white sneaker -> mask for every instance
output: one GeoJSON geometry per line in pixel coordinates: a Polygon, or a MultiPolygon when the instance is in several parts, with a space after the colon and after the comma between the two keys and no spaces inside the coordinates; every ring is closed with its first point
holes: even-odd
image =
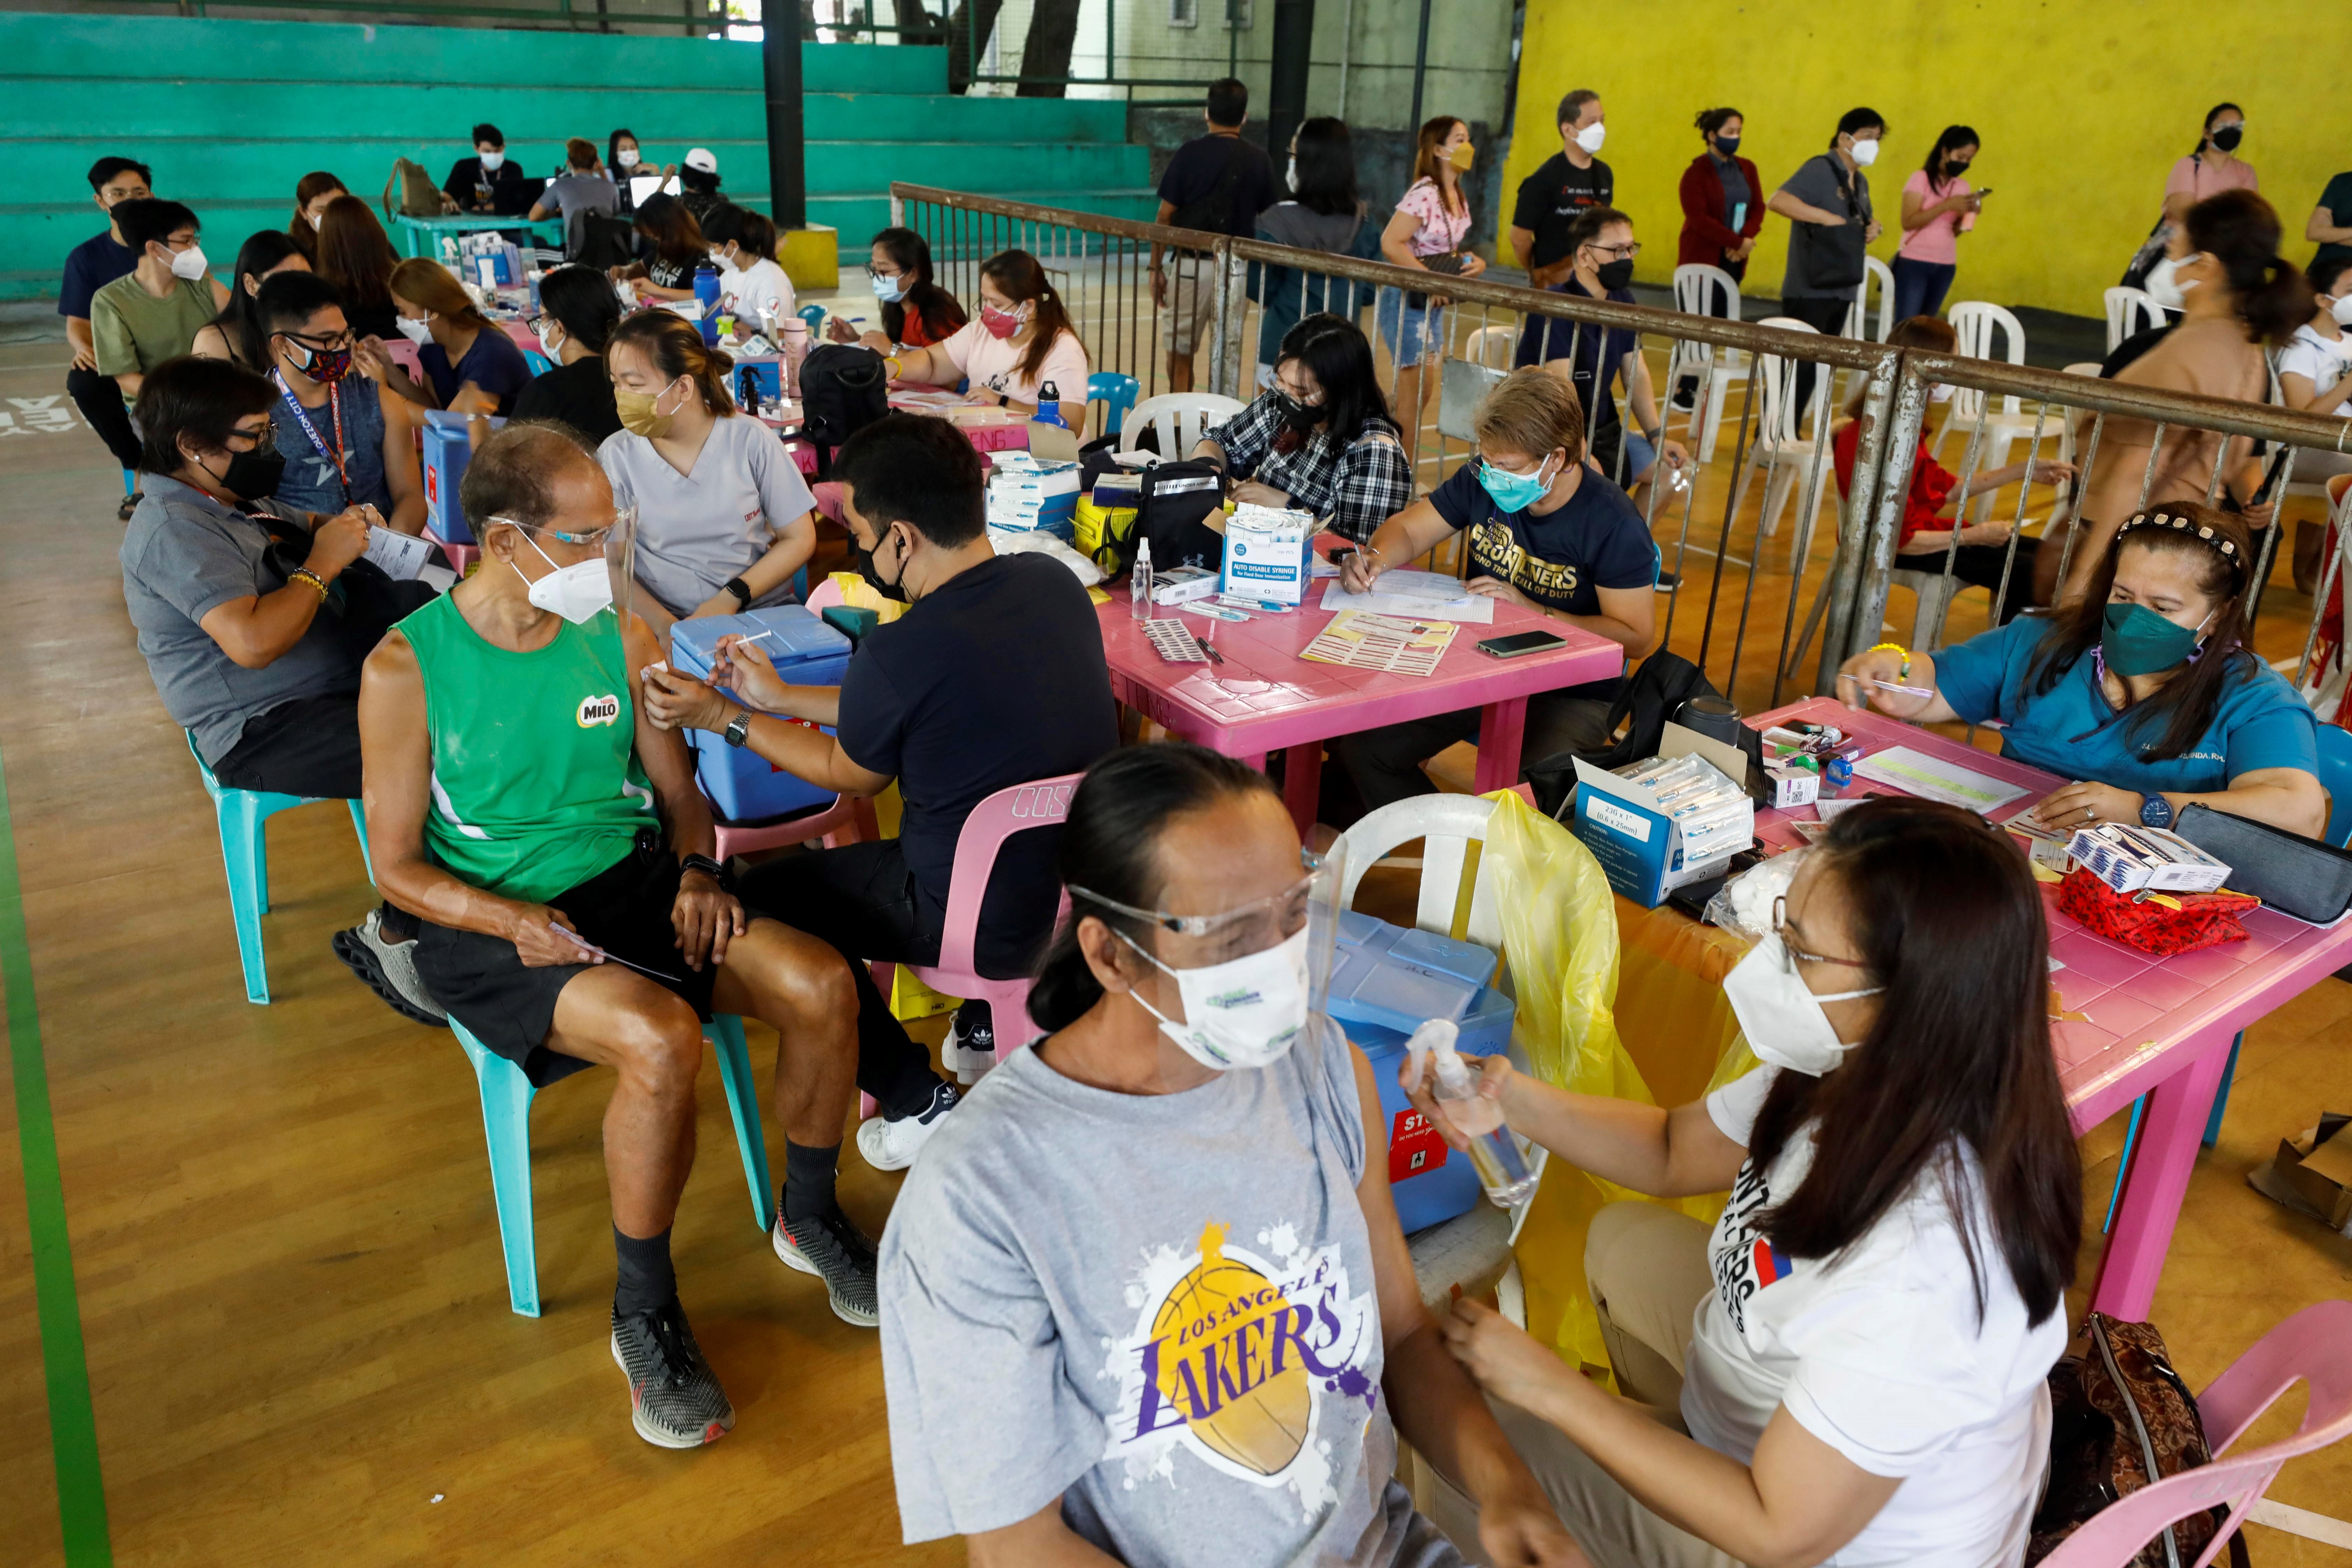
{"type": "Polygon", "coordinates": [[[941,1058],[945,1068],[956,1074],[960,1085],[970,1087],[996,1064],[998,1058],[991,1009],[986,1002],[967,1001],[956,1011],[950,1031],[942,1047],[941,1058]]]}
{"type": "Polygon", "coordinates": [[[856,1137],[860,1154],[872,1168],[882,1171],[896,1171],[910,1166],[921,1148],[959,1100],[956,1087],[943,1083],[937,1085],[930,1104],[919,1114],[893,1120],[879,1116],[862,1121],[856,1137]]]}

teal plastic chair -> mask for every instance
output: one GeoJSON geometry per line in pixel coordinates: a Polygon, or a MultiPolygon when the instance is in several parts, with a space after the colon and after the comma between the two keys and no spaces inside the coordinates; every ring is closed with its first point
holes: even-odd
{"type": "MultiPolygon", "coordinates": [[[[2330,814],[2323,833],[2326,841],[2339,847],[2352,847],[2352,731],[2325,721],[2317,726],[2319,778],[2329,797],[2330,814]]],[[[2233,1040],[2201,1142],[2208,1148],[2217,1144],[2243,1037],[2242,1032],[2233,1040]]],[[[2110,1229],[2146,1107],[2146,1098],[2134,1101],[2117,1174],[2103,1229],[2110,1229]]]]}
{"type": "Polygon", "coordinates": [[[825,310],[824,306],[812,303],[799,307],[797,313],[814,335],[825,316],[825,310]]]}
{"type": "MultiPolygon", "coordinates": [[[[529,1129],[530,1107],[537,1089],[520,1067],[487,1048],[452,1016],[448,1025],[472,1064],[479,1088],[495,1201],[513,1312],[532,1318],[541,1315],[536,1266],[529,1129]]],[[[754,1218],[764,1234],[772,1228],[774,1218],[772,1193],[755,1086],[740,1017],[717,1014],[703,1031],[719,1062],[750,1190],[754,1218]]]]}
{"type": "MultiPolygon", "coordinates": [[[[313,803],[310,797],[223,787],[203,758],[190,732],[188,746],[198,765],[203,784],[215,807],[236,930],[248,1001],[260,1005],[269,1002],[260,918],[269,910],[268,865],[265,824],[268,817],[291,807],[313,803]]],[[[368,853],[367,833],[362,802],[347,801],[365,862],[368,853]]]]}
{"type": "Polygon", "coordinates": [[[1125,416],[1136,405],[1139,394],[1139,384],[1136,377],[1119,373],[1100,372],[1090,375],[1087,384],[1087,403],[1102,402],[1107,405],[1100,435],[1120,435],[1125,416]]]}

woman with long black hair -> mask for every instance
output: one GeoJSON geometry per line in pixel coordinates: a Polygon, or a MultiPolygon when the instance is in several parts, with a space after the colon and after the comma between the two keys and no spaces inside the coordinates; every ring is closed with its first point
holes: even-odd
{"type": "Polygon", "coordinates": [[[942,342],[968,322],[968,314],[953,295],[937,284],[928,241],[915,230],[892,226],[877,232],[871,241],[866,271],[880,310],[881,329],[860,333],[838,314],[830,321],[829,336],[834,342],[860,342],[882,354],[942,342]]]}
{"type": "Polygon", "coordinates": [[[256,300],[264,279],[281,270],[312,271],[306,253],[287,231],[263,229],[248,237],[238,251],[228,301],[213,320],[195,333],[190,352],[200,357],[230,360],[248,370],[266,374],[274,362],[256,313],[256,300]]]}
{"type": "Polygon", "coordinates": [[[1302,320],[1284,337],[1275,354],[1273,384],[1244,410],[1206,431],[1192,455],[1214,460],[1226,471],[1231,500],[1277,508],[1301,508],[1327,520],[1329,528],[1360,544],[1412,500],[1412,475],[1400,432],[1382,394],[1370,341],[1351,321],[1320,312],[1302,320]]]}
{"type": "Polygon", "coordinates": [[[694,278],[699,267],[711,264],[710,248],[695,215],[677,197],[656,195],[637,207],[632,219],[638,237],[652,247],[651,260],[635,260],[608,268],[612,281],[631,283],[637,293],[656,299],[677,300],[694,298],[694,278]]]}
{"type": "Polygon", "coordinates": [[[2308,836],[2319,833],[2327,811],[2318,777],[2315,717],[2290,684],[2246,647],[2251,626],[2248,593],[2257,545],[2242,516],[2194,504],[2167,503],[2130,518],[2092,564],[2085,593],[2049,618],[2024,617],[1932,655],[1884,645],[1845,661],[1836,690],[1851,707],[1871,705],[1911,722],[2003,721],[2001,753],[2079,782],[2051,795],[2036,809],[2045,826],[2068,832],[2099,820],[2165,827],[2192,802],[2308,836]],[[1931,691],[1926,698],[1870,684],[1874,679],[1931,691]]]}
{"type": "MultiPolygon", "coordinates": [[[[1995,1568],[2021,1561],[2047,1458],[2051,1416],[2045,1378],[2068,1340],[2063,1292],[2074,1278],[2083,1211],[2079,1163],[2049,1039],[2044,907],[2024,856],[1977,815],[1925,800],[1874,798],[1837,817],[1775,907],[1772,930],[1727,976],[1725,989],[1761,1068],[1675,1110],[1565,1092],[1489,1058],[1480,1086],[1514,1129],[1591,1175],[1661,1197],[1731,1192],[1713,1230],[1672,1208],[1633,1201],[1605,1206],[1591,1225],[1583,1264],[1622,1398],[1486,1307],[1457,1301],[1446,1332],[1590,1560],[1607,1568],[1711,1568],[1833,1561],[1853,1568],[1995,1568]]],[[[1462,1135],[1407,1068],[1414,1105],[1458,1148],[1462,1135]]],[[[1463,1510],[1442,1496],[1435,1516],[1464,1543],[1463,1510]]]]}
{"type": "MultiPolygon", "coordinates": [[[[1286,176],[1289,195],[1257,216],[1256,237],[1275,244],[1369,260],[1380,258],[1380,229],[1367,221],[1366,206],[1359,195],[1352,139],[1345,122],[1331,116],[1306,120],[1293,134],[1286,176]]],[[[1262,392],[1274,384],[1280,348],[1291,331],[1307,315],[1326,311],[1355,321],[1374,298],[1375,287],[1289,267],[1252,262],[1247,276],[1247,294],[1262,305],[1255,386],[1262,392]]]]}
{"type": "Polygon", "coordinates": [[[1946,127],[1931,147],[1921,170],[1912,174],[1902,189],[1901,226],[1904,231],[1892,268],[1895,321],[1938,315],[1957,268],[1958,235],[1973,227],[1976,215],[1981,210],[1981,196],[1964,176],[1979,151],[1980,138],[1971,127],[1955,124],[1946,127]]]}

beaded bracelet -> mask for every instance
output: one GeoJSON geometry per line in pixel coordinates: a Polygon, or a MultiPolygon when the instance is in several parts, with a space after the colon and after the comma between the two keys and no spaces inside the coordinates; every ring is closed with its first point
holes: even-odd
{"type": "Polygon", "coordinates": [[[1897,678],[1898,680],[1908,680],[1911,670],[1911,653],[1900,645],[1882,643],[1870,647],[1867,652],[1885,650],[1897,652],[1903,658],[1897,678]]]}
{"type": "Polygon", "coordinates": [[[302,582],[314,588],[322,602],[329,597],[330,591],[325,580],[317,574],[307,567],[299,567],[289,574],[289,582],[302,582]]]}

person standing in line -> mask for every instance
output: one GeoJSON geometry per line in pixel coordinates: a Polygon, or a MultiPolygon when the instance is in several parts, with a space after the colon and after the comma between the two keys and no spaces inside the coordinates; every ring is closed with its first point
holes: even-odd
{"type": "MultiPolygon", "coordinates": [[[[1256,237],[1275,244],[1369,260],[1378,258],[1379,228],[1368,221],[1365,204],[1360,199],[1351,135],[1343,121],[1319,116],[1304,121],[1292,135],[1286,182],[1291,196],[1265,211],[1257,224],[1256,237]]],[[[1331,313],[1356,323],[1375,292],[1371,285],[1286,266],[1255,263],[1249,267],[1249,291],[1262,304],[1255,382],[1261,394],[1276,385],[1281,346],[1289,333],[1307,315],[1331,313]]]]}
{"type": "Polygon", "coordinates": [[[2199,146],[2176,163],[2164,187],[2163,221],[2178,226],[2191,205],[2226,190],[2259,191],[2259,177],[2253,166],[2235,155],[2244,134],[2245,118],[2242,110],[2235,103],[2222,102],[2207,112],[2199,146]]]}
{"type": "MultiPolygon", "coordinates": [[[[1518,185],[1507,239],[1513,254],[1527,271],[1530,287],[1560,291],[1576,265],[1569,231],[1584,212],[1613,206],[1613,170],[1597,156],[1606,139],[1605,112],[1598,93],[1587,88],[1570,91],[1560,101],[1555,117],[1563,146],[1518,185]]],[[[1551,343],[1551,334],[1573,335],[1573,324],[1531,316],[1527,320],[1514,363],[1526,366],[1568,354],[1567,342],[1551,343]]]]}
{"type": "MultiPolygon", "coordinates": [[[[127,202],[152,198],[152,176],[147,165],[127,158],[112,156],[99,159],[87,174],[98,207],[109,217],[107,229],[75,247],[67,257],[57,311],[64,320],[72,359],[65,384],[68,395],[123,470],[137,471],[141,461],[141,442],[131,427],[121,390],[98,371],[90,317],[96,290],[132,272],[140,257],[124,240],[115,208],[127,202]]],[[[141,497],[135,490],[126,495],[119,510],[119,520],[127,521],[141,497]]]]}
{"type": "MultiPolygon", "coordinates": [[[[1790,221],[1792,233],[1782,291],[1782,312],[1827,334],[1842,333],[1848,310],[1866,281],[1865,248],[1881,236],[1873,210],[1865,170],[1875,161],[1885,128],[1883,115],[1869,108],[1855,108],[1842,116],[1829,150],[1810,159],[1769,197],[1769,208],[1790,221]]],[[[1801,361],[1795,374],[1796,416],[1801,417],[1810,401],[1816,373],[1812,363],[1801,361]]]]}
{"type": "MultiPolygon", "coordinates": [[[[1727,273],[1736,283],[1742,281],[1766,212],[1759,175],[1753,162],[1737,155],[1744,131],[1744,118],[1738,110],[1726,106],[1701,110],[1695,121],[1706,149],[1684,172],[1677,192],[1685,220],[1678,242],[1677,265],[1711,265],[1727,273]]],[[[1695,409],[1699,376],[1685,374],[1673,390],[1673,407],[1685,412],[1695,409]]],[[[1706,302],[1709,311],[1735,320],[1739,317],[1736,289],[1728,300],[1717,283],[1706,302]]]]}
{"type": "Polygon", "coordinates": [[[2332,175],[2306,224],[2305,237],[2320,247],[2307,270],[2315,279],[2330,268],[2352,263],[2352,170],[2332,175]]]}
{"type": "MultiPolygon", "coordinates": [[[[1467,124],[1454,116],[1438,116],[1424,122],[1419,130],[1413,183],[1399,202],[1381,237],[1381,257],[1390,263],[1446,276],[1475,278],[1485,270],[1485,259],[1464,247],[1474,220],[1461,182],[1475,159],[1467,124]]],[[[1382,288],[1376,305],[1375,321],[1396,365],[1394,411],[1411,433],[1414,447],[1425,404],[1437,389],[1434,378],[1424,382],[1421,367],[1424,359],[1441,357],[1445,345],[1444,296],[1382,288]]]]}
{"type": "MultiPolygon", "coordinates": [[[[1247,238],[1255,235],[1257,215],[1273,205],[1278,193],[1267,155],[1242,137],[1247,109],[1247,88],[1230,77],[1210,84],[1203,108],[1208,132],[1179,147],[1160,184],[1156,224],[1247,238]]],[[[1165,343],[1170,391],[1190,391],[1193,384],[1193,359],[1201,329],[1214,317],[1218,296],[1214,259],[1205,253],[1176,249],[1162,268],[1163,247],[1153,244],[1149,265],[1153,307],[1166,311],[1165,343]]],[[[1238,342],[1244,268],[1234,267],[1225,287],[1226,331],[1238,342]]]]}
{"type": "Polygon", "coordinates": [[[1893,264],[1895,321],[1938,315],[1956,270],[1958,234],[1972,229],[1983,198],[1963,176],[1979,151],[1979,133],[1966,125],[1949,125],[1939,134],[1921,170],[1912,174],[1902,190],[1902,224],[1905,232],[1893,264]]]}

